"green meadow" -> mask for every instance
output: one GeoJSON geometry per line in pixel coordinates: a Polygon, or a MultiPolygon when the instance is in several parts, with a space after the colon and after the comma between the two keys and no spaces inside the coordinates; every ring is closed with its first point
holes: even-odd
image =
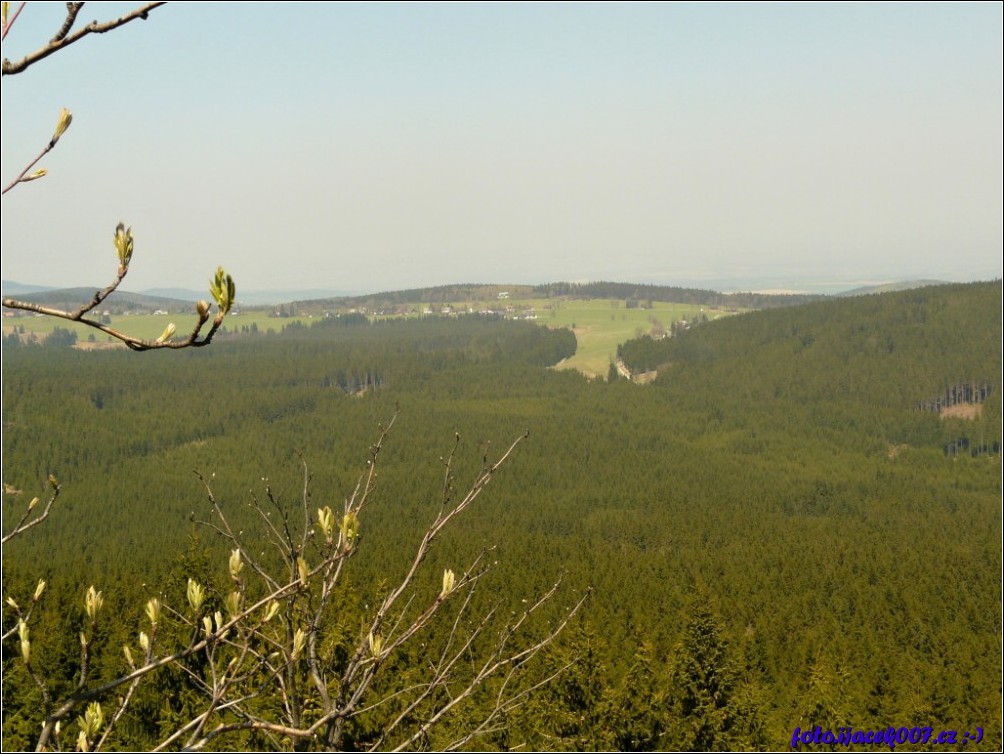
{"type": "MultiPolygon", "coordinates": [[[[587,300],[556,301],[537,311],[537,323],[558,327],[570,327],[576,335],[578,347],[575,355],[560,364],[558,368],[575,369],[589,376],[605,376],[620,344],[642,335],[668,332],[673,322],[684,320],[692,321],[703,314],[709,321],[726,315],[724,311],[705,306],[657,302],[653,302],[650,308],[626,308],[624,300],[591,299],[587,300]]],[[[533,307],[533,301],[523,302],[533,307]]]]}

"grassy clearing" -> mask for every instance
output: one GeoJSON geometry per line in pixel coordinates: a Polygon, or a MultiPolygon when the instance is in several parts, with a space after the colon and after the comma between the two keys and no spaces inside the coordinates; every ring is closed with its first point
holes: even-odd
{"type": "Polygon", "coordinates": [[[588,376],[606,376],[611,362],[616,356],[617,345],[644,334],[669,330],[673,322],[693,319],[703,313],[711,320],[725,313],[702,306],[654,302],[651,309],[627,309],[623,300],[602,300],[568,300],[547,302],[550,308],[538,308],[536,322],[550,326],[564,326],[572,328],[577,337],[578,347],[574,357],[562,363],[559,368],[577,369],[588,376]]]}

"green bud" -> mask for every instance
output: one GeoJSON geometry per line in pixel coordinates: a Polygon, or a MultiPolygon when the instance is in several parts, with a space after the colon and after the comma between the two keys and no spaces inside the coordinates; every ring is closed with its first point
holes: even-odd
{"type": "Polygon", "coordinates": [[[126,229],[123,223],[120,222],[116,227],[115,236],[115,245],[120,263],[120,267],[124,268],[128,267],[133,253],[134,243],[131,228],[126,229]]]}
{"type": "Polygon", "coordinates": [[[92,584],[89,588],[85,597],[85,606],[86,612],[91,622],[94,623],[98,613],[101,609],[103,605],[103,597],[102,592],[97,591],[92,584]]]}
{"type": "Polygon", "coordinates": [[[161,611],[161,606],[159,600],[156,598],[151,598],[146,605],[145,611],[152,625],[156,626],[160,619],[161,611]]]}
{"type": "Polygon", "coordinates": [[[297,559],[297,569],[300,582],[306,586],[309,573],[309,568],[305,560],[301,555],[297,559]]]}
{"type": "Polygon", "coordinates": [[[37,602],[41,597],[47,585],[45,580],[40,580],[37,585],[33,597],[33,602],[37,602]]]}
{"type": "Polygon", "coordinates": [[[62,108],[57,123],[51,143],[55,144],[66,131],[72,122],[72,114],[67,108],[62,108]]]}
{"type": "Polygon", "coordinates": [[[132,653],[128,645],[123,645],[123,653],[126,659],[127,663],[130,668],[134,668],[135,665],[132,653]]]}
{"type": "Polygon", "coordinates": [[[358,517],[354,511],[350,511],[344,515],[340,525],[340,531],[346,548],[351,548],[354,541],[358,535],[359,527],[359,522],[358,517]]]}
{"type": "Polygon", "coordinates": [[[96,702],[92,702],[88,707],[84,715],[78,718],[78,723],[80,727],[82,735],[88,740],[92,739],[97,735],[104,723],[104,718],[102,709],[100,703],[96,702]]]}
{"type": "Polygon", "coordinates": [[[210,285],[210,292],[218,307],[220,314],[220,318],[228,313],[235,302],[236,290],[234,281],[231,275],[227,274],[222,266],[217,269],[215,278],[210,285]]]}
{"type": "Polygon", "coordinates": [[[176,331],[176,327],[173,322],[169,323],[162,333],[156,340],[157,343],[162,343],[166,341],[172,337],[176,331]]]}
{"type": "Polygon", "coordinates": [[[277,600],[271,600],[266,607],[266,612],[263,621],[265,623],[269,622],[277,613],[280,606],[277,600]]]}
{"type": "Polygon", "coordinates": [[[444,570],[442,585],[441,597],[445,597],[454,589],[455,581],[455,575],[453,571],[449,569],[444,570]]]}
{"type": "Polygon", "coordinates": [[[243,568],[243,564],[241,558],[241,552],[239,548],[232,551],[229,560],[229,568],[231,577],[236,581],[239,581],[239,575],[243,568]]]}
{"type": "Polygon", "coordinates": [[[138,637],[138,641],[140,646],[143,650],[145,655],[149,655],[151,647],[151,643],[148,635],[144,632],[140,631],[138,637]]]}
{"type": "Polygon", "coordinates": [[[317,512],[318,514],[318,523],[327,543],[333,543],[334,515],[332,509],[327,505],[323,509],[319,508],[317,512]]]}
{"type": "Polygon", "coordinates": [[[369,648],[372,656],[379,658],[382,648],[382,638],[379,634],[375,635],[370,631],[368,638],[369,648]]]}
{"type": "Polygon", "coordinates": [[[193,611],[197,613],[199,612],[204,600],[204,591],[202,586],[189,577],[187,589],[187,599],[193,611]]]}
{"type": "Polygon", "coordinates": [[[306,633],[299,627],[294,634],[292,653],[292,660],[295,661],[299,658],[305,645],[306,633]]]}

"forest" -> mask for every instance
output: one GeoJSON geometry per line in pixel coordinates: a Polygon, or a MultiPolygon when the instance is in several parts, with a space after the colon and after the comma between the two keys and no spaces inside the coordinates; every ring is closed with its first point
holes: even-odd
{"type": "MultiPolygon", "coordinates": [[[[278,516],[297,510],[308,474],[311,509],[348,499],[379,443],[380,465],[336,615],[318,638],[342,664],[388,587],[409,567],[416,542],[436,515],[446,457],[458,480],[469,479],[523,436],[474,505],[437,541],[428,558],[434,577],[488,552],[492,565],[471,597],[471,609],[513,615],[560,581],[560,592],[541,606],[537,637],[570,616],[564,630],[510,680],[519,700],[463,744],[471,749],[616,750],[788,749],[795,730],[921,728],[982,734],[965,748],[999,751],[1004,742],[1001,724],[1001,282],[995,281],[801,303],[723,318],[662,339],[625,342],[618,354],[632,371],[659,370],[653,383],[595,379],[549,368],[576,351],[572,332],[484,316],[372,322],[361,316],[289,325],[278,333],[229,333],[198,351],[137,353],[3,342],[4,535],[33,497],[45,498],[57,478],[60,495],[48,520],[3,547],[3,596],[8,602],[3,617],[3,750],[32,749],[55,700],[124,674],[150,599],[181,607],[195,578],[219,611],[236,578],[229,541],[206,522],[217,504],[243,536],[269,539],[255,513],[256,501],[273,501],[278,516]],[[31,669],[17,645],[18,617],[30,603],[31,669]],[[101,622],[91,616],[93,584],[105,602],[101,622]]],[[[180,748],[169,736],[190,718],[216,666],[195,657],[146,676],[103,745],[108,749],[180,748]]],[[[407,748],[440,748],[481,720],[502,686],[490,682],[407,748]]],[[[345,749],[379,748],[393,705],[367,710],[339,740],[345,749]]],[[[440,622],[394,661],[399,684],[450,641],[440,622]]],[[[212,748],[293,748],[303,742],[237,727],[212,741],[212,748]]],[[[187,623],[164,621],[163,647],[185,644],[187,623]]],[[[411,711],[417,725],[450,706],[444,696],[411,711]]],[[[64,722],[68,737],[88,723],[79,709],[64,722]]],[[[813,745],[805,749],[874,750],[874,745],[813,745]]],[[[278,707],[278,691],[266,691],[256,704],[278,707]]],[[[637,285],[615,296],[652,297],[637,285]]],[[[119,691],[109,691],[103,703],[112,710],[119,691]]]]}

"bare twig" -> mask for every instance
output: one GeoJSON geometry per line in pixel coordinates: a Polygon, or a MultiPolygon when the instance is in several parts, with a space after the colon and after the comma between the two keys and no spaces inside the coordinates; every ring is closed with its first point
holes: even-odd
{"type": "Polygon", "coordinates": [[[85,317],[117,289],[128,272],[133,253],[133,233],[120,222],[116,229],[115,242],[119,259],[119,263],[115,279],[105,288],[95,292],[90,301],[71,311],[56,308],[10,298],[3,298],[3,307],[23,310],[83,324],[96,329],[120,341],[134,351],[143,351],[159,349],[179,349],[209,345],[235,300],[236,290],[233,280],[221,267],[217,270],[215,283],[211,283],[210,291],[217,303],[217,313],[208,332],[200,338],[201,330],[210,319],[210,305],[204,300],[195,305],[197,320],[192,332],[185,338],[173,339],[174,325],[170,324],[163,334],[156,339],[145,339],[132,336],[114,329],[97,320],[85,317]]]}
{"type": "Polygon", "coordinates": [[[137,19],[146,19],[151,11],[165,4],[165,2],[150,2],[116,19],[103,23],[93,21],[75,32],[69,33],[83,3],[69,3],[67,17],[56,35],[44,46],[15,62],[3,59],[0,75],[14,75],[22,72],[30,66],[93,33],[99,34],[108,32],[137,19]]]}
{"type": "MultiPolygon", "coordinates": [[[[52,492],[45,504],[43,510],[33,520],[27,521],[35,505],[30,503],[21,518],[12,530],[1,538],[0,544],[5,544],[11,539],[40,524],[48,517],[52,507],[58,497],[61,488],[59,482],[55,480],[55,477],[50,477],[49,483],[52,492]]],[[[33,502],[37,503],[37,497],[33,502]]]]}
{"type": "Polygon", "coordinates": [[[5,39],[9,31],[25,6],[27,2],[20,2],[14,14],[10,17],[9,21],[5,19],[2,31],[2,39],[5,39]]]}
{"type": "Polygon", "coordinates": [[[82,315],[102,302],[107,295],[117,288],[118,281],[102,291],[96,292],[94,299],[83,308],[71,312],[30,302],[7,298],[3,298],[2,305],[7,308],[23,310],[83,324],[98,330],[120,341],[132,350],[141,351],[160,349],[180,349],[192,347],[203,347],[209,345],[216,334],[222,321],[214,323],[206,334],[200,339],[201,329],[209,319],[208,315],[199,314],[196,324],[192,332],[184,338],[159,340],[138,338],[119,331],[96,320],[88,318],[82,315]]]}

